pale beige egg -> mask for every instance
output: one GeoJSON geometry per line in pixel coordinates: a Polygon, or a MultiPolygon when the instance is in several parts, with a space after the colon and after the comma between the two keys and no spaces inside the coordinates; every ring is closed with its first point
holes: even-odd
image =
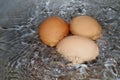
{"type": "Polygon", "coordinates": [[[72,61],[73,64],[83,63],[87,61],[90,61],[96,59],[96,58],[99,54],[99,50],[98,46],[94,41],[90,39],[85,37],[77,36],[73,35],[75,36],[69,36],[65,38],[58,43],[56,47],[57,52],[61,54],[64,58],[70,61],[72,61]]]}
{"type": "Polygon", "coordinates": [[[99,39],[101,36],[102,30],[101,26],[96,19],[93,18],[89,16],[78,16],[74,18],[73,18],[71,22],[70,23],[70,30],[72,34],[78,35],[90,38],[90,39],[95,40],[99,39]]]}
{"type": "Polygon", "coordinates": [[[42,23],[39,27],[39,32],[38,30],[40,38],[44,44],[45,44],[52,47],[54,46],[61,40],[66,36],[67,36],[69,32],[69,28],[67,22],[65,21],[61,18],[56,16],[53,16],[46,19],[46,20],[42,22],[42,23]]]}

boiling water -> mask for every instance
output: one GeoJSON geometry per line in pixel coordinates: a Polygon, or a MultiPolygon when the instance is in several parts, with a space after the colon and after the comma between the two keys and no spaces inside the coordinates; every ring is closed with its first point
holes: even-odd
{"type": "Polygon", "coordinates": [[[120,25],[120,1],[118,0],[111,1],[109,0],[99,0],[94,1],[84,0],[34,0],[11,0],[13,1],[8,0],[4,1],[5,0],[1,0],[0,3],[0,80],[120,80],[120,25]],[[74,17],[78,15],[89,15],[95,18],[101,23],[103,30],[103,34],[102,38],[97,41],[98,44],[100,48],[100,56],[94,61],[88,62],[84,64],[78,64],[74,66],[68,66],[69,61],[68,61],[63,58],[56,52],[54,48],[51,48],[43,44],[39,39],[37,29],[38,31],[38,26],[46,17],[54,15],[59,16],[63,18],[68,22],[74,17]]]}

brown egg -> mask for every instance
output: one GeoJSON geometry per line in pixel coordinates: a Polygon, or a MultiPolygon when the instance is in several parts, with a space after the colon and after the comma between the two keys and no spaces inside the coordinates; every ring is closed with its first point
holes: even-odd
{"type": "Polygon", "coordinates": [[[94,40],[96,40],[101,37],[101,31],[102,33],[101,25],[97,22],[98,21],[93,18],[89,16],[78,16],[74,18],[73,18],[71,22],[70,23],[70,30],[72,34],[74,34],[86,37],[90,38],[94,40]]]}
{"type": "Polygon", "coordinates": [[[96,58],[99,54],[99,49],[97,44],[92,40],[88,38],[75,35],[73,36],[69,36],[65,38],[58,43],[56,47],[57,52],[61,54],[64,58],[70,61],[72,61],[73,64],[84,63],[85,61],[89,61],[95,59],[96,59],[96,58]]]}
{"type": "Polygon", "coordinates": [[[67,22],[66,22],[62,19],[60,17],[54,16],[52,17],[50,17],[45,20],[39,27],[39,34],[40,38],[42,41],[44,43],[49,46],[53,47],[54,46],[61,40],[66,36],[67,36],[69,32],[69,28],[67,22]]]}

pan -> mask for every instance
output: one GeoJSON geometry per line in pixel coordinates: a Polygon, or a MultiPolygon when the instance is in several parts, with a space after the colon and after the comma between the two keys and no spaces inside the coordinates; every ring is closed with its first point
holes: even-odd
{"type": "Polygon", "coordinates": [[[0,80],[120,80],[120,4],[120,0],[0,0],[0,80]],[[38,25],[46,18],[50,16],[59,16],[64,19],[68,22],[74,17],[79,15],[87,15],[91,16],[95,18],[99,21],[102,26],[102,36],[98,41],[97,39],[97,43],[99,46],[100,50],[100,54],[98,58],[94,61],[87,62],[82,64],[77,64],[74,66],[68,66],[66,65],[68,61],[67,61],[56,52],[55,48],[52,48],[47,46],[40,41],[38,34],[38,25]]]}

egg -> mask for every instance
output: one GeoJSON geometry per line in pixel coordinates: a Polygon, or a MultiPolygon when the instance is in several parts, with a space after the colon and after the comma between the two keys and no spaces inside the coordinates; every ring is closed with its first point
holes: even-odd
{"type": "Polygon", "coordinates": [[[52,47],[55,46],[56,46],[56,44],[66,36],[68,35],[69,31],[68,23],[61,18],[56,16],[51,16],[53,17],[50,17],[44,20],[39,27],[39,31],[37,32],[39,32],[39,36],[42,42],[47,45],[52,47]]]}
{"type": "Polygon", "coordinates": [[[56,51],[60,54],[62,54],[60,55],[66,59],[66,60],[70,61],[74,64],[77,64],[82,63],[96,59],[96,58],[99,54],[99,49],[97,44],[92,40],[88,38],[80,36],[74,35],[73,36],[69,36],[65,38],[58,43],[56,47],[56,51]]]}
{"type": "Polygon", "coordinates": [[[84,16],[86,15],[82,16],[78,16],[72,19],[72,21],[70,23],[70,30],[72,34],[78,35],[90,38],[90,39],[95,40],[99,39],[101,36],[102,30],[101,26],[96,19],[93,18],[89,16],[84,16]]]}

